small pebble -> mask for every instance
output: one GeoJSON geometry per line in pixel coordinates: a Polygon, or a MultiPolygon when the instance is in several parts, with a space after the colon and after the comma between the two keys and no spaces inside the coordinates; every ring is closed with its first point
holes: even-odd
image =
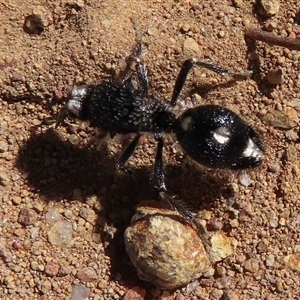
{"type": "Polygon", "coordinates": [[[97,277],[96,273],[94,269],[90,267],[86,267],[81,269],[77,272],[77,278],[84,282],[89,282],[93,281],[97,279],[97,277]]]}
{"type": "Polygon", "coordinates": [[[209,221],[210,220],[212,215],[212,211],[209,211],[205,209],[204,209],[200,211],[199,216],[201,219],[209,221]]]}
{"type": "Polygon", "coordinates": [[[186,290],[186,291],[188,294],[195,290],[200,284],[198,280],[195,280],[193,281],[187,285],[186,290]]]}
{"type": "Polygon", "coordinates": [[[190,29],[190,25],[186,23],[185,23],[181,25],[181,30],[184,32],[188,32],[190,29]]]}
{"type": "Polygon", "coordinates": [[[71,223],[67,221],[56,221],[52,226],[47,233],[50,244],[58,246],[63,247],[71,246],[73,242],[74,238],[74,233],[73,228],[71,223]]]}
{"type": "Polygon", "coordinates": [[[41,24],[41,27],[44,28],[50,26],[52,23],[53,25],[54,19],[52,13],[52,11],[48,9],[49,8],[43,6],[35,5],[33,9],[33,15],[36,16],[36,17],[41,24]]]}
{"type": "Polygon", "coordinates": [[[272,20],[268,21],[267,21],[265,25],[266,30],[270,32],[271,32],[277,28],[277,23],[274,21],[270,21],[272,20]]]}
{"type": "Polygon", "coordinates": [[[251,273],[255,273],[259,271],[260,267],[259,265],[259,261],[258,260],[254,258],[251,258],[249,259],[244,262],[244,266],[245,270],[251,272],[251,273]]]}
{"type": "Polygon", "coordinates": [[[34,203],[33,209],[38,213],[42,213],[44,209],[44,205],[41,203],[38,202],[34,203]]]}
{"type": "Polygon", "coordinates": [[[80,212],[79,213],[79,214],[83,219],[92,224],[94,224],[96,221],[98,217],[98,216],[93,209],[85,208],[81,208],[80,212]]]}
{"type": "Polygon", "coordinates": [[[66,218],[71,220],[74,216],[74,212],[70,209],[67,209],[63,211],[63,216],[66,217],[66,218]]]}
{"type": "Polygon", "coordinates": [[[71,297],[70,300],[84,300],[88,299],[89,296],[91,292],[89,288],[82,284],[75,284],[72,289],[71,297]]]}
{"type": "Polygon", "coordinates": [[[8,123],[7,122],[2,120],[1,122],[0,120],[0,134],[3,135],[5,135],[3,134],[7,131],[8,127],[8,123]]]}
{"type": "Polygon", "coordinates": [[[150,27],[147,31],[147,32],[149,35],[153,35],[157,33],[157,28],[153,27],[150,27]]]}
{"type": "Polygon", "coordinates": [[[278,222],[281,226],[286,226],[286,222],[285,218],[280,218],[278,222]]]}
{"type": "Polygon", "coordinates": [[[227,290],[229,291],[225,291],[223,295],[222,300],[239,300],[241,299],[240,295],[239,295],[235,292],[231,290],[227,290]]]}
{"type": "Polygon", "coordinates": [[[79,139],[77,135],[75,134],[71,134],[68,138],[69,142],[73,145],[78,145],[79,141],[79,139]]]}
{"type": "Polygon", "coordinates": [[[2,152],[2,153],[7,151],[8,149],[8,145],[6,141],[0,141],[0,152],[2,152]]]}
{"type": "Polygon", "coordinates": [[[83,8],[85,5],[85,0],[75,0],[75,4],[80,8],[83,8]]]}
{"type": "Polygon", "coordinates": [[[51,207],[47,212],[45,216],[45,217],[47,221],[52,223],[57,221],[61,220],[61,214],[59,212],[57,208],[53,207],[51,207]]]}
{"type": "Polygon", "coordinates": [[[225,289],[225,288],[230,286],[232,278],[231,276],[223,276],[221,277],[216,279],[215,286],[219,289],[225,289]]]}
{"type": "Polygon", "coordinates": [[[230,226],[233,228],[238,228],[239,226],[239,221],[236,219],[234,219],[230,221],[230,226]]]}
{"type": "Polygon", "coordinates": [[[297,132],[296,132],[292,129],[285,132],[285,134],[286,138],[290,141],[296,142],[299,138],[299,136],[297,132]]]}
{"type": "Polygon", "coordinates": [[[57,275],[61,277],[66,276],[72,273],[72,269],[71,266],[67,265],[63,265],[62,267],[61,265],[57,275]]]}
{"type": "Polygon", "coordinates": [[[31,230],[30,235],[33,240],[38,238],[40,229],[39,227],[35,227],[31,230]]]}
{"type": "Polygon", "coordinates": [[[278,13],[278,12],[280,8],[280,0],[261,0],[261,6],[263,8],[259,11],[261,15],[270,17],[273,16],[278,13]]]}
{"type": "Polygon", "coordinates": [[[297,124],[296,127],[299,123],[299,117],[297,111],[293,108],[289,106],[285,107],[284,107],[283,111],[285,115],[286,115],[289,120],[291,124],[297,124]]]}
{"type": "Polygon", "coordinates": [[[45,266],[45,271],[46,275],[52,277],[57,275],[60,267],[59,264],[52,262],[48,262],[45,266]]]}
{"type": "Polygon", "coordinates": [[[25,226],[32,225],[35,223],[37,217],[37,213],[32,209],[24,208],[22,210],[21,208],[18,218],[18,222],[23,225],[25,226]]]}
{"type": "Polygon", "coordinates": [[[292,100],[290,102],[289,100],[289,105],[295,109],[296,111],[300,113],[300,99],[298,98],[296,98],[292,100]]]}
{"type": "Polygon", "coordinates": [[[226,268],[222,266],[217,266],[216,269],[216,273],[217,271],[218,275],[222,276],[226,274],[226,268]]]}
{"type": "Polygon", "coordinates": [[[278,219],[274,218],[270,219],[269,223],[272,228],[277,228],[278,226],[278,219]]]}
{"type": "Polygon", "coordinates": [[[296,110],[291,107],[287,108],[286,107],[283,111],[277,110],[272,110],[265,115],[261,118],[264,123],[268,125],[270,125],[276,128],[283,129],[291,129],[296,126],[297,126],[299,122],[299,118],[296,110]]]}
{"type": "Polygon", "coordinates": [[[16,230],[15,228],[14,234],[19,237],[25,236],[25,229],[21,228],[17,228],[16,230]]]}
{"type": "Polygon", "coordinates": [[[294,271],[300,272],[300,257],[296,255],[292,254],[291,254],[284,257],[284,261],[287,267],[294,271]]]}
{"type": "Polygon", "coordinates": [[[272,172],[273,173],[279,173],[281,168],[279,164],[277,163],[273,163],[268,166],[268,171],[272,172]]]}
{"type": "Polygon", "coordinates": [[[214,263],[220,261],[229,256],[233,254],[237,246],[237,242],[235,238],[231,237],[227,237],[223,232],[215,232],[210,239],[211,247],[209,251],[210,260],[214,263]]]}
{"type": "Polygon", "coordinates": [[[240,173],[238,177],[239,181],[243,186],[248,187],[252,182],[252,181],[249,176],[247,172],[244,172],[240,173]]]}
{"type": "Polygon", "coordinates": [[[124,296],[123,300],[144,300],[146,295],[146,290],[138,286],[136,286],[128,290],[127,291],[124,296]]]}
{"type": "Polygon", "coordinates": [[[199,44],[192,38],[186,38],[183,45],[183,52],[185,57],[200,57],[201,55],[201,50],[199,44]]]}
{"type": "Polygon", "coordinates": [[[218,34],[219,37],[222,38],[225,36],[225,32],[223,31],[219,31],[218,34]]]}
{"type": "Polygon", "coordinates": [[[245,4],[243,0],[233,0],[233,2],[234,6],[238,8],[242,8],[245,4]]]}
{"type": "Polygon", "coordinates": [[[275,256],[273,254],[269,254],[271,255],[267,255],[269,256],[267,257],[265,262],[266,266],[271,268],[274,266],[275,260],[275,256]]]}
{"type": "Polygon", "coordinates": [[[10,180],[7,174],[3,173],[0,173],[0,184],[3,186],[8,186],[10,181],[10,180]]]}
{"type": "Polygon", "coordinates": [[[18,205],[21,203],[22,199],[22,198],[18,196],[14,196],[13,198],[12,196],[12,200],[13,204],[18,205]]]}
{"type": "Polygon", "coordinates": [[[269,71],[266,77],[268,82],[271,84],[275,85],[282,84],[284,80],[283,73],[282,69],[277,69],[269,71]]]}
{"type": "Polygon", "coordinates": [[[15,250],[20,250],[22,247],[22,243],[19,239],[15,239],[12,244],[12,248],[15,250]]]}
{"type": "Polygon", "coordinates": [[[49,293],[52,287],[52,285],[50,281],[48,280],[41,280],[43,281],[39,281],[36,286],[39,292],[43,294],[45,294],[49,293]]]}

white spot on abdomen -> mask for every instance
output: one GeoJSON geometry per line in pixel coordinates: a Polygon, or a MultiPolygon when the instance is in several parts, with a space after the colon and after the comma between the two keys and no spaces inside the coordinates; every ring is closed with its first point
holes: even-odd
{"type": "Polygon", "coordinates": [[[220,127],[213,131],[213,137],[218,143],[223,145],[224,144],[228,143],[229,140],[231,136],[231,133],[229,129],[225,127],[220,127]]]}
{"type": "Polygon", "coordinates": [[[263,151],[258,148],[250,138],[249,139],[247,145],[244,151],[243,152],[243,157],[249,157],[258,158],[262,158],[263,156],[263,151]]]}

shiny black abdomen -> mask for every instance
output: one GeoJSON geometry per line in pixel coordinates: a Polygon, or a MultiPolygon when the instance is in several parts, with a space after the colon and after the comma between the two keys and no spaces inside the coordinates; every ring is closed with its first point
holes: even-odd
{"type": "Polygon", "coordinates": [[[258,145],[259,149],[263,151],[263,146],[257,133],[236,114],[230,110],[220,106],[210,105],[205,105],[189,109],[182,114],[178,120],[177,138],[185,152],[195,161],[205,166],[215,168],[222,168],[241,169],[254,167],[260,164],[261,159],[253,157],[245,157],[244,153],[252,139],[254,144],[258,145]],[[228,139],[225,138],[228,133],[228,139]],[[222,134],[217,135],[220,131],[222,134]]]}

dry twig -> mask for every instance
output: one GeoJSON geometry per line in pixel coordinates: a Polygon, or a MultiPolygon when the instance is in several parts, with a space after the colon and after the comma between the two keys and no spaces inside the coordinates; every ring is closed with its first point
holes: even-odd
{"type": "Polygon", "coordinates": [[[300,39],[296,39],[288,37],[282,37],[266,31],[261,30],[261,29],[250,27],[251,28],[246,28],[245,32],[245,36],[252,39],[257,40],[258,40],[283,47],[285,47],[292,50],[296,50],[300,51],[300,39]]]}

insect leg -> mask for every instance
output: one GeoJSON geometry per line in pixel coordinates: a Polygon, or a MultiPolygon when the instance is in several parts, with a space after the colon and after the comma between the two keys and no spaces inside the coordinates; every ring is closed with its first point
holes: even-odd
{"type": "Polygon", "coordinates": [[[146,48],[141,41],[138,41],[134,48],[133,48],[132,52],[127,59],[126,67],[125,67],[124,71],[120,74],[119,78],[122,83],[124,83],[129,81],[130,82],[133,76],[134,71],[134,69],[137,75],[138,85],[138,90],[139,90],[143,93],[141,94],[147,95],[148,91],[148,82],[147,69],[146,65],[142,61],[142,57],[146,52],[146,48]]]}
{"type": "Polygon", "coordinates": [[[159,194],[162,200],[167,202],[173,210],[175,210],[179,212],[185,219],[187,221],[191,223],[193,222],[195,217],[197,214],[192,212],[185,208],[183,207],[185,206],[183,202],[178,199],[177,199],[174,197],[169,196],[166,192],[160,192],[159,194]]]}
{"type": "Polygon", "coordinates": [[[188,222],[192,222],[194,217],[195,217],[195,214],[191,212],[184,208],[182,204],[176,199],[173,197],[169,196],[166,192],[165,178],[163,170],[163,159],[162,155],[164,143],[164,135],[160,133],[159,134],[155,134],[155,138],[158,142],[156,156],[155,160],[154,179],[155,184],[154,185],[155,189],[157,189],[162,200],[168,202],[171,208],[179,212],[188,222]]]}
{"type": "Polygon", "coordinates": [[[163,154],[164,138],[164,134],[158,133],[156,135],[155,133],[155,138],[158,143],[157,146],[157,150],[155,159],[154,174],[154,188],[158,190],[158,192],[166,191],[165,180],[165,178],[163,168],[163,154]]]}
{"type": "Polygon", "coordinates": [[[236,73],[230,72],[222,67],[209,61],[201,61],[195,58],[193,58],[185,61],[182,66],[175,82],[175,83],[171,100],[171,106],[175,106],[177,102],[179,96],[185,83],[187,77],[191,69],[196,65],[210,70],[222,76],[228,76],[236,78],[246,78],[250,76],[251,76],[252,72],[251,71],[247,71],[243,73],[236,73]]]}
{"type": "Polygon", "coordinates": [[[133,153],[138,143],[141,136],[141,135],[139,132],[132,141],[125,149],[122,153],[117,162],[116,167],[128,173],[130,172],[128,168],[127,170],[124,166],[127,161],[133,153]]]}
{"type": "Polygon", "coordinates": [[[55,129],[57,129],[64,121],[68,114],[68,110],[66,106],[65,106],[61,108],[59,112],[56,120],[55,129]]]}
{"type": "Polygon", "coordinates": [[[147,95],[148,93],[148,85],[149,83],[147,73],[148,75],[146,64],[142,62],[139,59],[136,64],[136,71],[138,76],[139,86],[140,86],[139,88],[143,95],[147,95]]]}

